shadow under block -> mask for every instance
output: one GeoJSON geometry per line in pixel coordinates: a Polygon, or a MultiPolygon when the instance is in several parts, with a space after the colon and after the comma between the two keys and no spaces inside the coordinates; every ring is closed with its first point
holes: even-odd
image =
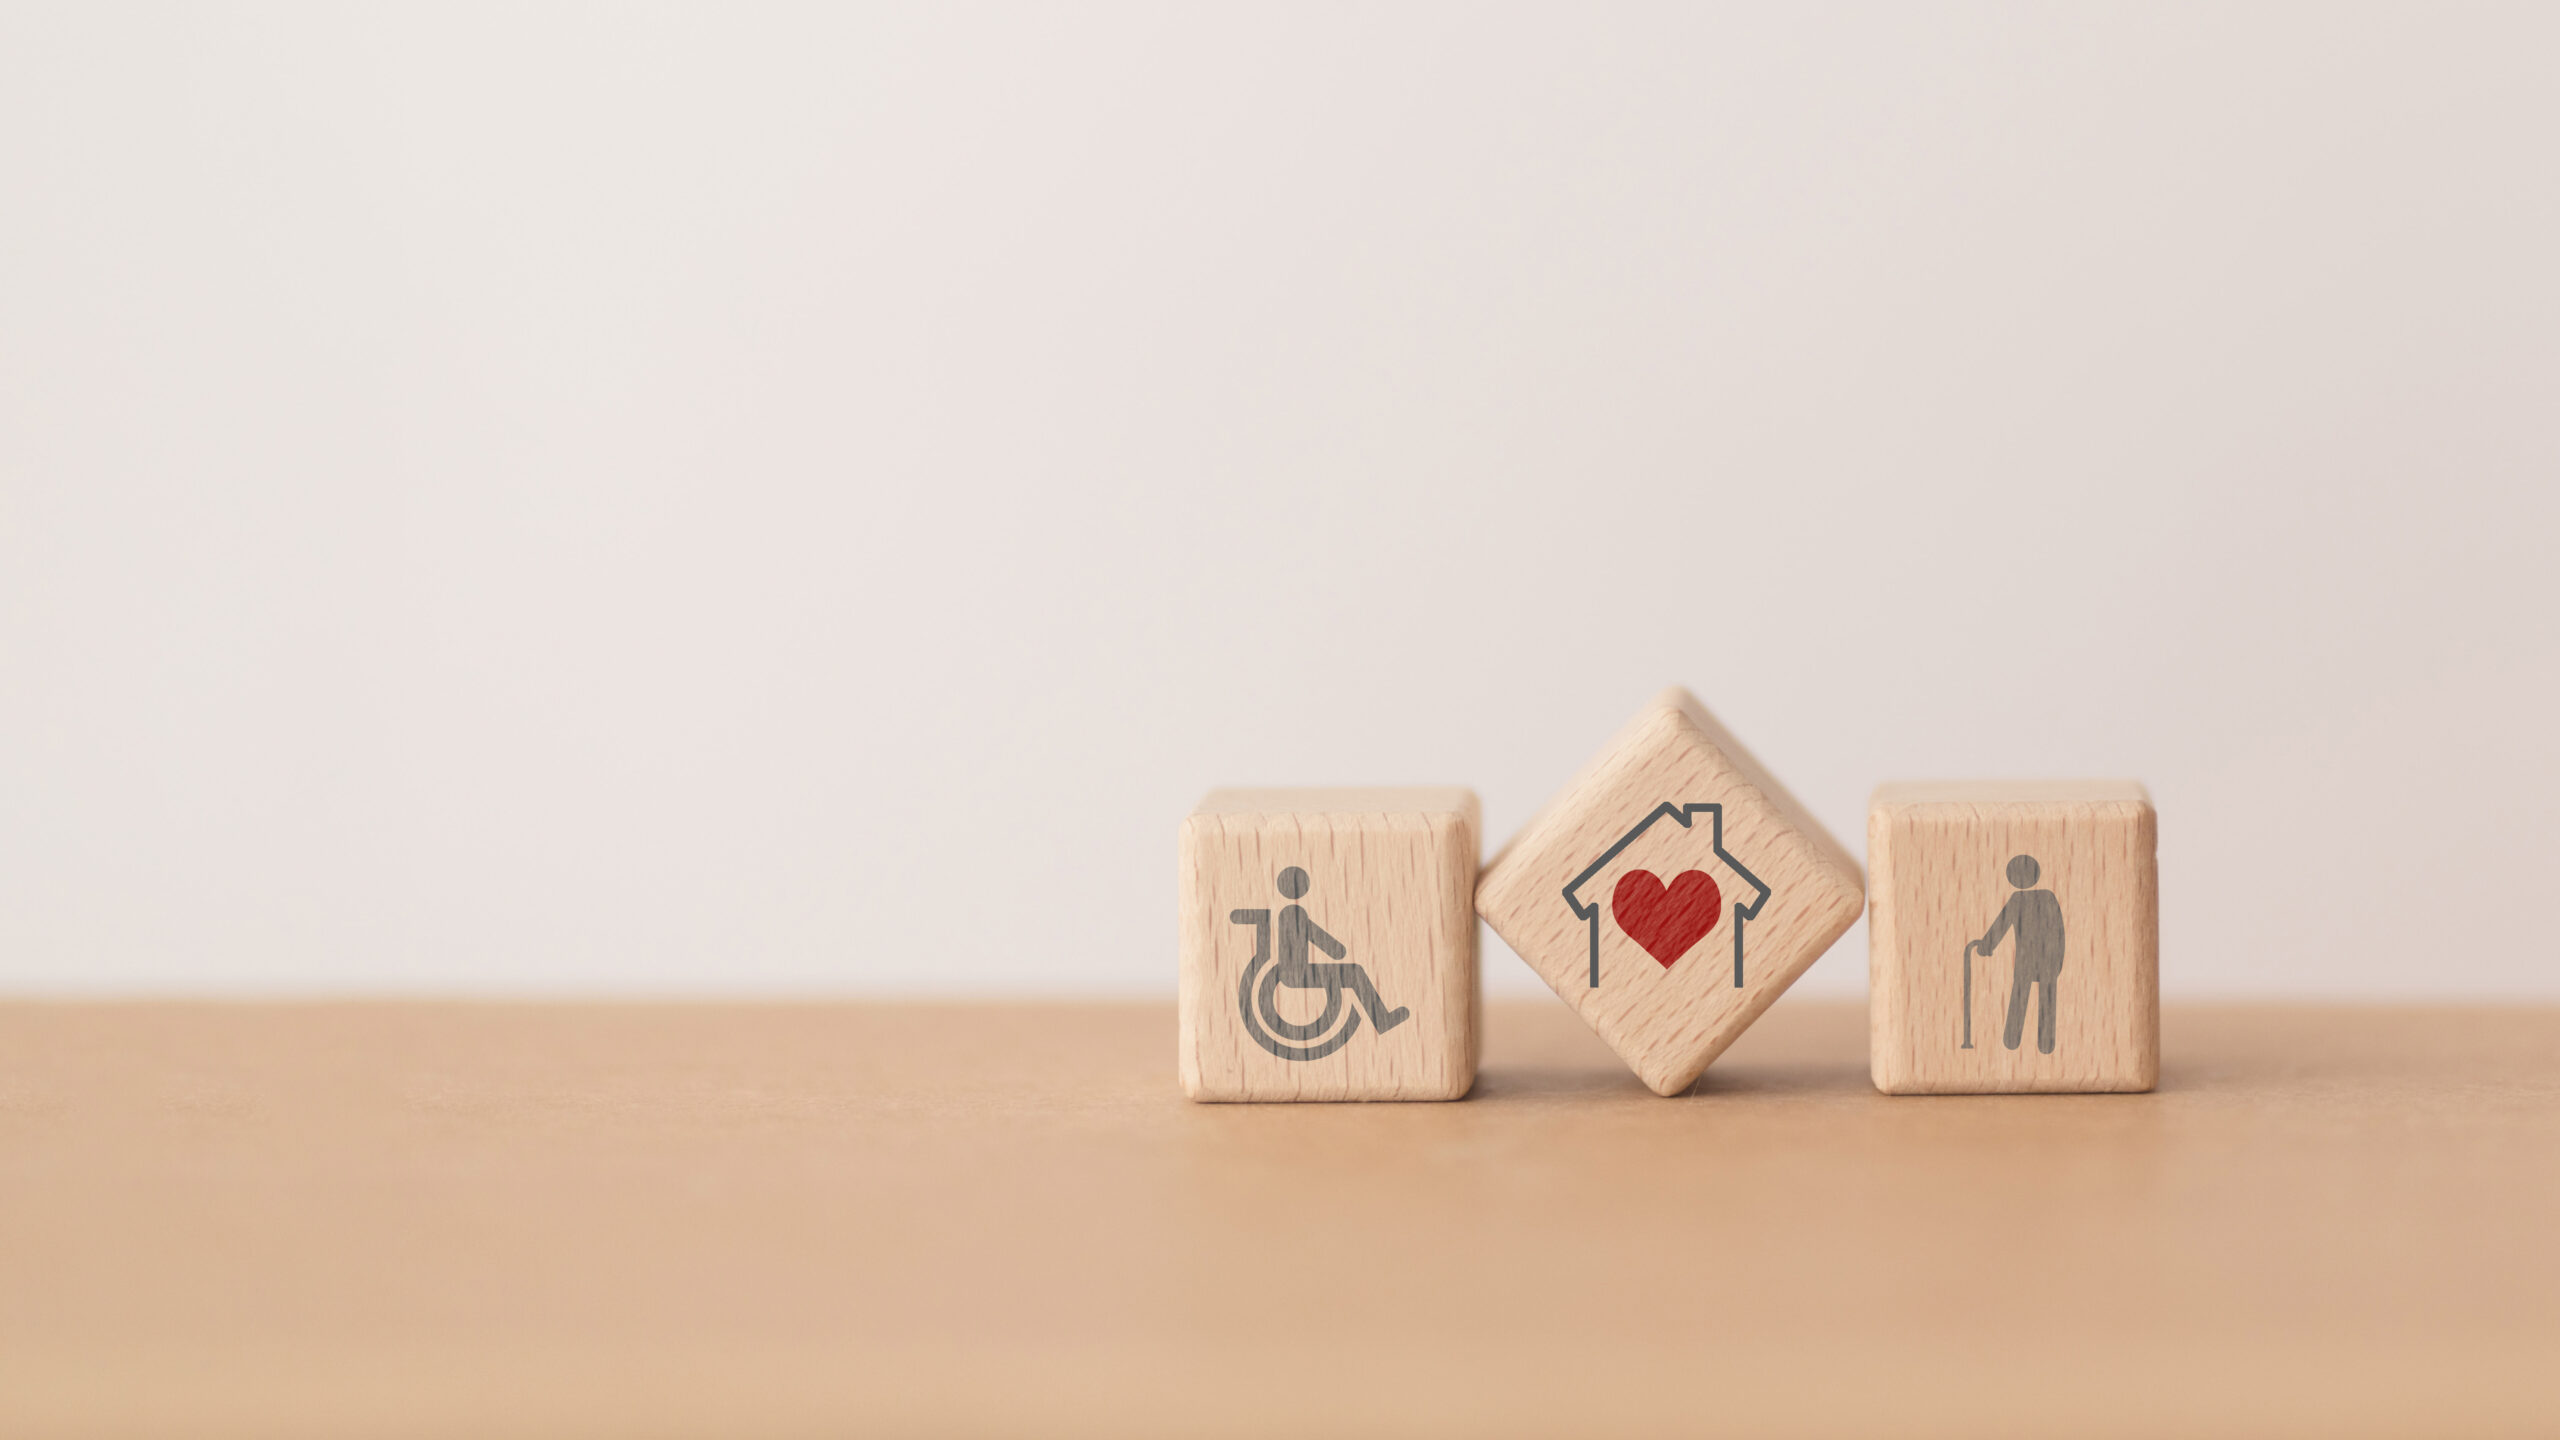
{"type": "Polygon", "coordinates": [[[1489,863],[1477,892],[1476,910],[1654,1091],[1679,1094],[1856,920],[1864,898],[1858,863],[1692,696],[1675,686],[1655,698],[1489,863]]]}
{"type": "Polygon", "coordinates": [[[1479,801],[1462,787],[1213,790],[1184,821],[1180,833],[1179,1069],[1186,1095],[1207,1101],[1452,1100],[1465,1096],[1476,1078],[1480,1008],[1477,931],[1471,906],[1480,852],[1479,801]]]}
{"type": "Polygon", "coordinates": [[[1872,1079],[1887,1094],[2150,1091],[2158,1075],[2156,815],[2144,787],[2129,780],[1889,783],[1872,797],[1869,825],[1872,1079]]]}

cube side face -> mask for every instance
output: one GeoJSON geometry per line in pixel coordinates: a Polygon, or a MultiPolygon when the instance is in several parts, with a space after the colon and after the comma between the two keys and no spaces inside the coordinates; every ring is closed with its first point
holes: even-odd
{"type": "Polygon", "coordinates": [[[1496,859],[1478,887],[1477,911],[1658,1094],[1680,1093],[1857,919],[1863,900],[1863,879],[1836,842],[1793,825],[1677,703],[1665,698],[1648,707],[1496,859]]]}
{"type": "Polygon", "coordinates": [[[1897,802],[1882,792],[1870,815],[1871,1069],[1877,1089],[1894,1094],[2123,1092],[2153,1089],[2158,1073],[2157,817],[2146,798],[1897,802]],[[1988,956],[1977,947],[1985,937],[1996,941],[1988,956]]]}
{"type": "MultiPolygon", "coordinates": [[[[1194,813],[1181,826],[1179,1067],[1186,1095],[1210,1101],[1444,1100],[1464,1097],[1474,1081],[1480,1004],[1477,935],[1471,904],[1480,847],[1473,796],[1458,809],[1194,813]]],[[[1447,804],[1448,791],[1426,792],[1432,804],[1447,804]]]]}

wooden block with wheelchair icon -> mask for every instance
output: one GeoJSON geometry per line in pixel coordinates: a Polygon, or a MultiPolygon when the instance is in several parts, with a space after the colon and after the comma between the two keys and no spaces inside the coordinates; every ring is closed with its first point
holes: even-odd
{"type": "Polygon", "coordinates": [[[1213,791],[1183,820],[1179,843],[1179,1070],[1186,1095],[1206,1101],[1452,1100],[1466,1095],[1475,1078],[1480,1013],[1478,952],[1473,897],[1479,858],[1480,811],[1474,793],[1454,786],[1369,789],[1242,789],[1213,791]]]}
{"type": "Polygon", "coordinates": [[[2127,780],[1889,783],[1872,796],[1869,833],[1871,1070],[1877,1089],[1893,1094],[2146,1091],[2158,1074],[2156,815],[2144,786],[2127,780]]]}

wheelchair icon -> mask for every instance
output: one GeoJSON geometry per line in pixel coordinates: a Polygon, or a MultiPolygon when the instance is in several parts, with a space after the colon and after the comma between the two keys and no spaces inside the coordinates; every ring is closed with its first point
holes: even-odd
{"type": "MultiPolygon", "coordinates": [[[[1346,959],[1346,947],[1309,918],[1304,907],[1293,902],[1282,909],[1277,919],[1278,951],[1274,958],[1272,912],[1266,909],[1231,910],[1230,923],[1255,927],[1255,953],[1238,982],[1239,1009],[1248,1032],[1265,1050],[1286,1061],[1312,1061],[1338,1052],[1358,1033],[1364,1011],[1374,1030],[1382,1035],[1410,1018],[1408,1008],[1386,1009],[1364,966],[1357,963],[1309,964],[1306,951],[1311,944],[1338,963],[1346,959]],[[1325,991],[1323,1010],[1313,1022],[1292,1022],[1279,1009],[1276,992],[1281,987],[1325,991]],[[1358,1005],[1345,1005],[1347,989],[1358,1005]]],[[[1292,865],[1275,877],[1282,896],[1294,902],[1306,893],[1310,883],[1305,871],[1292,865]]]]}

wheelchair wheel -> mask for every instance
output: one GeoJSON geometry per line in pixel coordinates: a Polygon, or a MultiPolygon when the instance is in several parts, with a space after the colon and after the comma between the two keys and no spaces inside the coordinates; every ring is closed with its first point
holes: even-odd
{"type": "Polygon", "coordinates": [[[1264,1049],[1284,1060],[1303,1061],[1320,1059],[1341,1049],[1357,1032],[1362,1021],[1358,1008],[1346,1006],[1341,988],[1329,987],[1324,1011],[1313,1023],[1289,1022],[1277,1009],[1278,972],[1266,954],[1257,954],[1240,979],[1238,994],[1240,1012],[1247,1030],[1264,1049]],[[1310,1044],[1293,1044],[1289,1041],[1314,1041],[1310,1044]],[[1342,1021],[1338,1031],[1333,1030],[1338,1019],[1342,1021]],[[1317,1039],[1331,1031],[1330,1038],[1317,1039]]]}

